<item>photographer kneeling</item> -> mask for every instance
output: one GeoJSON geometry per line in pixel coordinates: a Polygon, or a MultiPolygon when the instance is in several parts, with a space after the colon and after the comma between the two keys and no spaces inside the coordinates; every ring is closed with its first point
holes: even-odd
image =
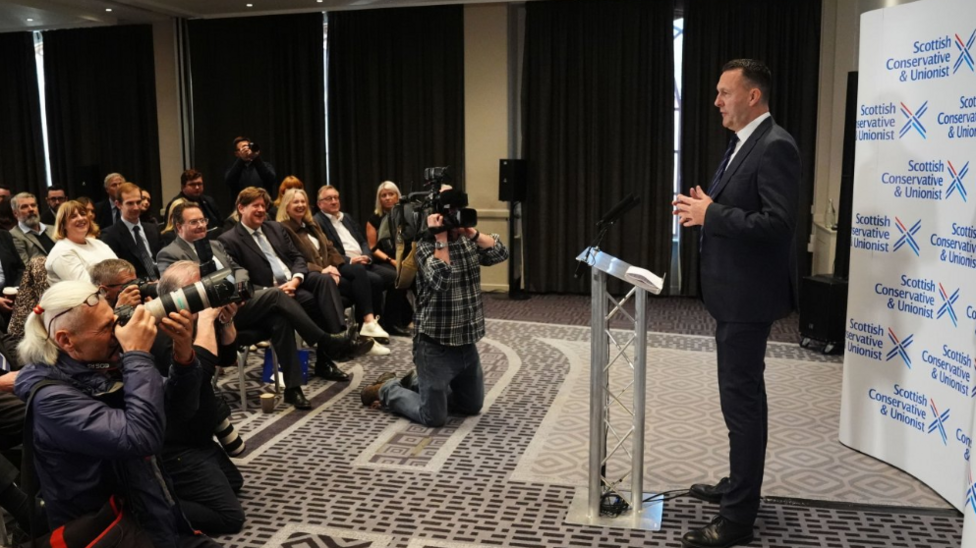
{"type": "MultiPolygon", "coordinates": [[[[399,379],[380,378],[377,383],[364,388],[361,397],[363,405],[372,406],[380,401],[395,412],[426,426],[442,426],[446,421],[449,401],[455,411],[465,414],[480,413],[484,398],[484,379],[476,344],[485,334],[484,314],[481,293],[480,267],[493,265],[508,259],[508,252],[497,235],[481,234],[476,228],[452,228],[444,230],[444,217],[438,212],[427,217],[428,231],[435,234],[417,242],[416,259],[418,265],[416,311],[415,322],[417,333],[414,339],[413,355],[417,374],[418,392],[401,386],[399,379]]],[[[451,189],[445,185],[441,190],[451,189]]]]}
{"type": "Polygon", "coordinates": [[[164,317],[158,326],[180,343],[174,345],[173,367],[165,385],[148,352],[156,333],[156,319],[142,306],[137,307],[129,323],[117,327],[116,317],[95,286],[85,281],[62,281],[47,290],[25,324],[25,336],[18,349],[26,366],[20,371],[15,384],[15,393],[26,402],[40,381],[54,381],[54,385],[39,388],[32,399],[34,462],[50,526],[55,529],[70,521],[99,511],[114,496],[122,496],[126,511],[132,515],[157,548],[188,544],[217,546],[211,540],[195,534],[174,499],[169,484],[156,459],[163,446],[165,422],[164,398],[178,405],[194,395],[185,389],[200,382],[200,367],[190,345],[191,317],[185,312],[164,317]]]}

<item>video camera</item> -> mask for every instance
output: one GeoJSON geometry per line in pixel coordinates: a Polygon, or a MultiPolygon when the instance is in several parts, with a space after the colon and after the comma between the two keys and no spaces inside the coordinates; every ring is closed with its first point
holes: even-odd
{"type": "Polygon", "coordinates": [[[476,226],[478,221],[476,209],[468,208],[468,197],[466,193],[453,188],[442,192],[441,188],[443,184],[452,180],[453,174],[450,166],[425,168],[424,173],[425,186],[431,187],[429,191],[415,210],[420,217],[420,226],[426,226],[426,217],[437,212],[443,216],[443,227],[427,228],[428,232],[432,234],[455,228],[470,228],[476,226]]]}
{"type": "MultiPolygon", "coordinates": [[[[233,303],[249,300],[253,293],[253,287],[250,281],[236,282],[231,268],[224,268],[203,277],[199,281],[164,295],[145,304],[146,310],[155,318],[160,319],[172,312],[178,312],[185,309],[193,314],[205,309],[222,306],[233,303]]],[[[117,308],[118,325],[125,325],[131,318],[134,311],[134,307],[126,305],[117,308]]]]}

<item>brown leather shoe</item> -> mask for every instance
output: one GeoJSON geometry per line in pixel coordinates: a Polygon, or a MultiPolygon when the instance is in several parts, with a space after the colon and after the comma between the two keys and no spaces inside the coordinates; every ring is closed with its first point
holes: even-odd
{"type": "Polygon", "coordinates": [[[379,392],[381,387],[389,380],[396,378],[396,373],[389,372],[381,375],[371,384],[365,387],[364,388],[361,393],[361,401],[364,406],[372,407],[379,402],[379,392]]]}

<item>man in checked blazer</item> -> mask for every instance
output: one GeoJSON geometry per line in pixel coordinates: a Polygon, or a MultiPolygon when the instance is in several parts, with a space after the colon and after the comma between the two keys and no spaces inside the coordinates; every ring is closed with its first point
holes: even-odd
{"type": "Polygon", "coordinates": [[[697,185],[688,196],[679,194],[673,205],[683,227],[701,226],[701,290],[706,309],[717,320],[716,341],[720,401],[730,440],[730,474],[715,485],[697,484],[691,487],[692,496],[722,505],[718,516],[708,525],[683,535],[683,545],[696,548],[722,548],[750,542],[753,537],[753,525],[759,508],[767,438],[767,408],[764,378],[766,342],[773,322],[796,309],[797,277],[794,237],[797,217],[800,174],[799,152],[792,137],[773,121],[769,113],[771,71],[759,61],[745,59],[728,62],[723,68],[714,105],[719,108],[724,126],[735,133],[707,192],[697,185]]]}

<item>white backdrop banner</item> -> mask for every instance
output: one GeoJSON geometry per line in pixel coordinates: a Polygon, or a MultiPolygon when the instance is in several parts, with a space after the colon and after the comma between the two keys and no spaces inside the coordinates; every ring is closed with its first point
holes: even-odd
{"type": "Polygon", "coordinates": [[[851,243],[851,261],[840,435],[841,442],[911,473],[939,493],[975,523],[965,528],[976,548],[976,502],[970,468],[976,382],[973,361],[976,351],[976,198],[968,195],[976,186],[976,132],[976,0],[925,0],[863,14],[861,21],[855,175],[851,243]]]}

